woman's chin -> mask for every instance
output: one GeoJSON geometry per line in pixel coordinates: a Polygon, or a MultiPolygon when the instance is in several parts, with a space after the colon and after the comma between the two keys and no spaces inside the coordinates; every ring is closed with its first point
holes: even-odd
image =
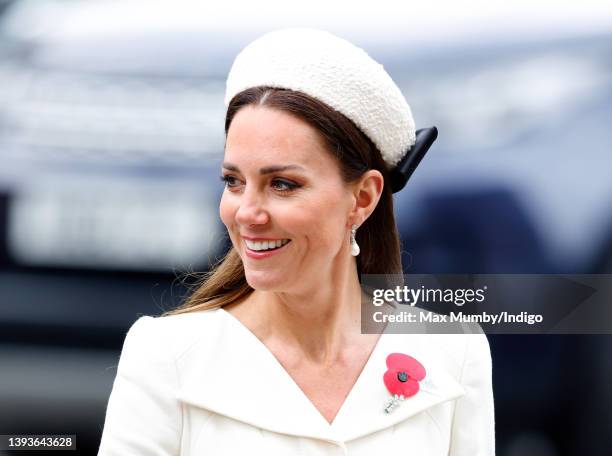
{"type": "Polygon", "coordinates": [[[245,270],[245,277],[247,282],[252,289],[263,291],[273,291],[278,290],[286,277],[282,277],[280,274],[260,271],[251,271],[245,270]]]}

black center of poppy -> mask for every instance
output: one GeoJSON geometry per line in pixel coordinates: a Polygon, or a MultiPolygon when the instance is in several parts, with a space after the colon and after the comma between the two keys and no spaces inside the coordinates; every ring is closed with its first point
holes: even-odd
{"type": "Polygon", "coordinates": [[[401,382],[406,382],[408,378],[408,375],[404,372],[399,372],[397,375],[398,380],[401,382]]]}

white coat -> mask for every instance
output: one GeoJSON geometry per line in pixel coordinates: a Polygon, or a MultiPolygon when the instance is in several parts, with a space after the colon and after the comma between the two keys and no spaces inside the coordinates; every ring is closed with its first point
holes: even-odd
{"type": "Polygon", "coordinates": [[[488,456],[494,454],[494,419],[489,346],[485,335],[383,334],[332,424],[327,422],[264,344],[234,316],[221,309],[158,318],[142,317],[131,327],[126,337],[107,409],[99,456],[209,456],[259,454],[272,456],[309,455],[415,455],[488,456]],[[390,396],[383,382],[387,355],[395,352],[411,355],[423,364],[427,373],[417,394],[405,400],[389,414],[384,412],[385,403],[390,396]]]}

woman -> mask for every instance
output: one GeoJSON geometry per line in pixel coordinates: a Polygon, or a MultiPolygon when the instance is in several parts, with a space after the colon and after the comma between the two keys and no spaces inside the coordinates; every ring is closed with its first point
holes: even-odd
{"type": "Polygon", "coordinates": [[[221,176],[226,186],[220,205],[220,216],[231,238],[232,248],[185,304],[161,318],[141,317],[127,334],[107,412],[99,455],[232,455],[248,453],[276,455],[307,454],[373,455],[392,450],[393,454],[446,455],[494,455],[490,348],[484,335],[437,335],[361,333],[361,305],[369,299],[359,283],[360,274],[401,274],[400,246],[393,214],[391,181],[394,170],[415,143],[414,123],[407,103],[387,73],[362,50],[328,33],[301,28],[270,33],[249,44],[236,59],[227,81],[226,144],[221,176]],[[411,391],[398,398],[393,390],[411,385],[411,391]],[[392,372],[394,362],[401,358],[409,366],[392,372]],[[397,399],[385,404],[390,395],[397,399]]]}

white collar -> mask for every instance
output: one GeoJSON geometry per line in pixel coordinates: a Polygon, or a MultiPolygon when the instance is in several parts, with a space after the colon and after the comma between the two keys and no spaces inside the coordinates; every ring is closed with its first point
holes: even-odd
{"type": "Polygon", "coordinates": [[[182,402],[274,432],[337,442],[346,442],[394,425],[428,408],[465,394],[465,390],[443,366],[427,344],[427,334],[391,334],[383,333],[359,377],[332,423],[328,423],[266,346],[236,318],[222,308],[211,312],[216,324],[208,327],[213,334],[207,334],[176,360],[183,382],[177,396],[182,402]],[[402,402],[400,407],[388,415],[383,411],[385,402],[390,396],[383,382],[382,376],[386,370],[386,357],[393,352],[407,353],[420,361],[426,367],[427,377],[418,393],[402,402]]]}

